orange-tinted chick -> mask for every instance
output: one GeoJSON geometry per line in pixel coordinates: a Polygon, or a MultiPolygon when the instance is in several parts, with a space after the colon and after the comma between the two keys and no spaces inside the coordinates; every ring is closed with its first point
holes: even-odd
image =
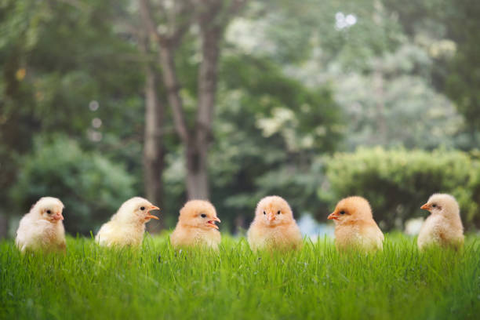
{"type": "Polygon", "coordinates": [[[266,249],[268,250],[275,249],[280,249],[280,250],[301,248],[303,243],[300,230],[294,219],[292,211],[288,203],[282,198],[278,196],[269,196],[262,199],[257,205],[254,220],[249,228],[247,236],[250,247],[254,251],[266,249]]]}
{"type": "Polygon", "coordinates": [[[374,220],[369,202],[361,197],[356,196],[343,199],[336,206],[335,211],[328,216],[328,219],[335,221],[335,241],[337,249],[342,250],[356,249],[368,251],[373,250],[383,249],[383,244],[384,236],[380,229],[374,220]]]}
{"type": "Polygon", "coordinates": [[[221,235],[215,222],[222,222],[217,216],[215,208],[210,202],[202,200],[191,200],[186,203],[180,211],[179,219],[175,229],[171,235],[171,243],[174,248],[180,248],[198,246],[205,247],[217,250],[221,240],[221,235]]]}

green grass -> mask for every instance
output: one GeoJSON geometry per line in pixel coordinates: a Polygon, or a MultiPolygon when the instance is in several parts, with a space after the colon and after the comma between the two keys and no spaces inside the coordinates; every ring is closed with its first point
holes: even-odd
{"type": "Polygon", "coordinates": [[[384,251],[373,255],[355,254],[339,255],[332,242],[325,239],[314,243],[306,241],[303,249],[298,253],[252,254],[244,238],[238,240],[224,236],[220,253],[204,252],[198,250],[176,253],[171,247],[166,236],[156,238],[146,237],[142,250],[116,250],[101,249],[89,239],[68,239],[68,251],[67,255],[20,255],[11,241],[0,242],[0,318],[13,319],[250,319],[449,319],[477,319],[480,312],[480,241],[473,236],[468,237],[463,253],[435,250],[422,254],[417,251],[414,239],[399,235],[387,235],[384,251]]]}

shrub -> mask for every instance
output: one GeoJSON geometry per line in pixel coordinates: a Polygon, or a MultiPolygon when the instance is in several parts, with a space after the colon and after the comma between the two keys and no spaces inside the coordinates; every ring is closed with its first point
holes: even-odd
{"type": "Polygon", "coordinates": [[[26,212],[40,197],[47,196],[59,197],[65,205],[65,227],[68,232],[87,234],[101,223],[108,219],[118,208],[122,202],[133,196],[133,179],[121,166],[114,164],[100,154],[83,152],[75,141],[64,138],[57,138],[50,142],[40,140],[36,141],[33,153],[22,159],[20,173],[16,183],[12,188],[11,195],[20,213],[26,212]]]}
{"type": "Polygon", "coordinates": [[[395,227],[402,227],[405,220],[415,216],[427,215],[418,208],[426,202],[430,195],[437,192],[449,193],[455,196],[460,204],[463,221],[467,227],[472,227],[479,219],[478,211],[480,198],[480,179],[479,162],[468,154],[458,151],[436,150],[432,152],[417,150],[396,149],[388,151],[381,148],[367,149],[361,148],[353,153],[339,153],[327,159],[326,164],[326,175],[330,185],[319,193],[321,198],[330,203],[333,207],[339,198],[351,195],[359,195],[368,199],[371,203],[376,220],[380,222],[386,230],[395,227]]]}

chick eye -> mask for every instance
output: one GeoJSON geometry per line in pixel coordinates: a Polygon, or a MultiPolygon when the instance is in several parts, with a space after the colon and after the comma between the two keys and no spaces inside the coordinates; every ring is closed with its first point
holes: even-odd
{"type": "Polygon", "coordinates": [[[202,213],[201,216],[202,218],[206,218],[206,214],[202,213]]]}
{"type": "Polygon", "coordinates": [[[435,208],[438,206],[435,204],[433,204],[432,207],[435,208]]]}
{"type": "Polygon", "coordinates": [[[267,212],[263,211],[263,214],[266,215],[266,213],[267,212]]]}
{"type": "Polygon", "coordinates": [[[51,214],[51,210],[47,210],[47,212],[46,210],[47,214],[51,214]]]}
{"type": "Polygon", "coordinates": [[[342,215],[343,215],[347,212],[343,211],[338,212],[342,215]]]}
{"type": "Polygon", "coordinates": [[[277,213],[277,215],[280,215],[281,213],[280,209],[277,213]]]}
{"type": "Polygon", "coordinates": [[[140,210],[143,210],[141,211],[145,210],[145,208],[143,205],[141,208],[140,206],[140,210]]]}

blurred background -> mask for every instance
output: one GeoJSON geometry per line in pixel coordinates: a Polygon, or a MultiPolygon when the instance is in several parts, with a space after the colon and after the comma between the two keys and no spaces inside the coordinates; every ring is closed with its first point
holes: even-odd
{"type": "Polygon", "coordinates": [[[58,196],[65,204],[65,227],[70,235],[95,233],[126,199],[140,194],[162,208],[161,221],[148,223],[151,233],[174,227],[180,208],[188,198],[207,198],[213,202],[222,221],[222,232],[240,233],[250,224],[257,201],[265,195],[277,194],[289,200],[305,234],[322,233],[322,225],[340,197],[356,194],[369,198],[382,230],[404,229],[407,221],[428,214],[418,209],[434,191],[452,193],[459,201],[466,230],[472,231],[480,226],[480,76],[480,3],[475,0],[322,0],[176,0],[0,0],[0,237],[13,236],[20,218],[42,196],[58,196]]]}

